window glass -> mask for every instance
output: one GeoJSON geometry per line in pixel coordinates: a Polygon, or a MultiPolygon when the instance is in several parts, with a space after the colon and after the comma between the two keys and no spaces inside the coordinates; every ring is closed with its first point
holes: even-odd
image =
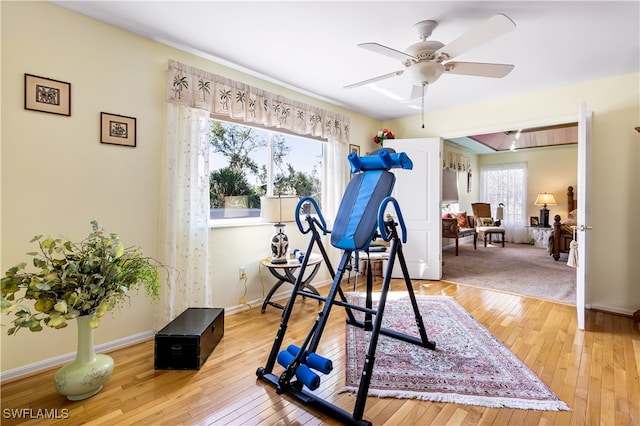
{"type": "Polygon", "coordinates": [[[509,164],[488,165],[481,168],[480,185],[480,199],[491,204],[492,214],[495,217],[497,207],[501,203],[505,205],[504,214],[504,221],[506,225],[525,225],[529,223],[525,219],[527,208],[527,169],[525,163],[513,163],[509,164]]]}
{"type": "Polygon", "coordinates": [[[210,136],[210,195],[211,219],[216,220],[250,218],[260,218],[260,197],[264,195],[284,195],[313,196],[320,205],[320,190],[322,178],[323,143],[318,141],[288,134],[212,120],[210,136]]]}

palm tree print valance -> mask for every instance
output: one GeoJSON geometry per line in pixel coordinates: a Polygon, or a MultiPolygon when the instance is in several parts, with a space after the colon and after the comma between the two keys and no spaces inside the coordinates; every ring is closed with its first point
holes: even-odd
{"type": "Polygon", "coordinates": [[[264,126],[283,129],[302,135],[309,135],[326,139],[333,138],[344,143],[349,143],[349,118],[343,115],[289,99],[243,83],[225,78],[215,74],[194,68],[170,59],[166,87],[166,101],[194,108],[204,109],[218,116],[225,116],[248,123],[258,123],[264,126]]]}

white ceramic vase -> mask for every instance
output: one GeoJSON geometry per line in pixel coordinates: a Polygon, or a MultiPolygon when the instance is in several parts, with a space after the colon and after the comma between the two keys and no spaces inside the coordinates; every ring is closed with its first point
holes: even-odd
{"type": "Polygon", "coordinates": [[[55,386],[58,392],[65,396],[72,401],[77,401],[85,399],[97,394],[102,388],[104,383],[109,379],[113,371],[114,365],[113,359],[109,356],[104,354],[96,354],[94,349],[93,330],[90,326],[91,315],[77,317],[78,338],[76,359],[72,362],[62,367],[55,375],[55,386]]]}

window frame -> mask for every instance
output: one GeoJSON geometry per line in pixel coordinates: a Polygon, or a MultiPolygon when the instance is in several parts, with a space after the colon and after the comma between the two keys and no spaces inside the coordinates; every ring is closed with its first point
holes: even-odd
{"type": "MultiPolygon", "coordinates": [[[[287,137],[291,137],[308,140],[308,141],[326,144],[328,141],[320,138],[303,135],[259,125],[249,125],[245,122],[239,122],[232,120],[218,118],[212,114],[209,120],[216,121],[231,125],[252,128],[267,132],[268,138],[267,155],[269,159],[266,165],[267,173],[267,189],[266,196],[273,196],[275,169],[273,144],[274,135],[281,134],[287,137]]],[[[223,228],[245,226],[252,226],[265,225],[260,216],[256,217],[223,218],[219,219],[212,219],[210,213],[208,222],[210,228],[223,228]]],[[[322,146],[322,161],[326,161],[326,146],[322,146]]],[[[325,177],[321,175],[321,184],[325,177]]],[[[209,174],[213,171],[210,167],[209,174]]]]}

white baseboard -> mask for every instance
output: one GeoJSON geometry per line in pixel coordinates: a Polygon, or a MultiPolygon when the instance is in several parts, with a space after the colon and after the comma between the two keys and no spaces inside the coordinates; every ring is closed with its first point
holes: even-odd
{"type": "MultiPolygon", "coordinates": [[[[14,379],[20,377],[34,374],[47,369],[73,361],[76,356],[76,352],[72,352],[67,354],[59,356],[11,370],[0,372],[0,383],[6,380],[14,379]]],[[[129,336],[109,342],[95,345],[95,352],[100,353],[107,352],[134,344],[149,339],[155,335],[154,330],[144,332],[129,336]]]]}
{"type": "MultiPolygon", "coordinates": [[[[72,352],[67,354],[59,356],[0,373],[0,383],[17,378],[34,374],[75,360],[76,352],[72,352]]],[[[95,346],[96,353],[104,353],[141,342],[155,336],[154,330],[147,331],[109,342],[103,343],[95,346]]],[[[289,297],[291,293],[291,288],[285,288],[272,296],[272,300],[279,300],[289,297]]],[[[247,309],[247,305],[237,305],[229,308],[225,308],[225,316],[231,315],[247,309]]],[[[314,287],[319,288],[331,284],[331,280],[326,280],[314,283],[314,287]]],[[[250,302],[250,306],[253,308],[261,306],[263,302],[262,298],[250,302]]]]}
{"type": "Polygon", "coordinates": [[[590,309],[607,312],[611,313],[624,315],[627,316],[632,317],[635,311],[631,310],[623,309],[623,308],[607,306],[607,305],[592,304],[588,306],[588,309],[590,309]]]}
{"type": "MultiPolygon", "coordinates": [[[[225,309],[225,316],[230,315],[247,310],[247,305],[236,305],[225,309]]],[[[272,295],[271,300],[277,300],[284,299],[289,297],[291,293],[291,287],[282,290],[272,295]]],[[[252,309],[261,307],[264,300],[263,298],[259,298],[248,302],[252,309]]],[[[332,280],[325,280],[321,281],[312,283],[315,288],[321,288],[332,283],[332,280]]]]}

